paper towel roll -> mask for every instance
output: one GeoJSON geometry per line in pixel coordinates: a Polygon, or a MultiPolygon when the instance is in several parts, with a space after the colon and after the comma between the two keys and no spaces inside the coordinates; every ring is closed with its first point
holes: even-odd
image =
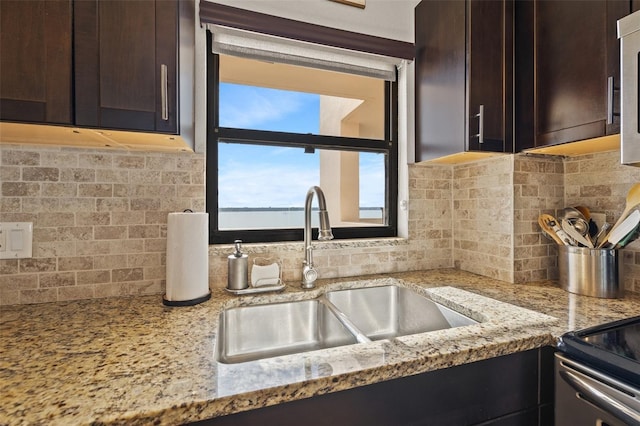
{"type": "Polygon", "coordinates": [[[208,277],[208,213],[185,213],[168,213],[167,238],[166,274],[166,292],[163,302],[167,305],[193,305],[209,299],[210,295],[208,277]]]}

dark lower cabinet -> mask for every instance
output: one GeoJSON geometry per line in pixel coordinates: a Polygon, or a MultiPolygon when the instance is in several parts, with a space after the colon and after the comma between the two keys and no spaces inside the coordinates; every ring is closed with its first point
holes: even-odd
{"type": "Polygon", "coordinates": [[[333,425],[365,426],[439,425],[548,426],[553,424],[553,348],[547,347],[489,359],[468,364],[379,383],[217,418],[195,423],[199,425],[232,426],[257,425],[297,426],[301,424],[308,426],[333,425]]]}
{"type": "Polygon", "coordinates": [[[70,0],[1,0],[0,8],[0,120],[13,120],[29,122],[61,124],[71,124],[73,119],[72,97],[72,5],[70,0]]]}

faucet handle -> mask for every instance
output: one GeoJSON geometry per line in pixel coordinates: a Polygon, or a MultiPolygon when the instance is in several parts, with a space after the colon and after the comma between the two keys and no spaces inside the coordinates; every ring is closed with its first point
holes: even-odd
{"type": "Polygon", "coordinates": [[[311,265],[304,265],[302,273],[302,288],[309,289],[315,287],[315,282],[318,277],[318,273],[316,269],[311,265]]]}

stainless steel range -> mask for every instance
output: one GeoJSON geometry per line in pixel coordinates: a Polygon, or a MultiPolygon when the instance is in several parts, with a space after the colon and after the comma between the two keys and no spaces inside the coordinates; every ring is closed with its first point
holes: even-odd
{"type": "Polygon", "coordinates": [[[556,389],[555,404],[555,421],[557,426],[592,425],[597,426],[640,425],[640,316],[565,334],[561,338],[556,355],[555,368],[556,389]]]}

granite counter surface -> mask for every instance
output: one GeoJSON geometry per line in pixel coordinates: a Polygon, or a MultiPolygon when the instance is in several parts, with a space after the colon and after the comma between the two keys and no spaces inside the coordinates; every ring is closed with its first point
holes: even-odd
{"type": "Polygon", "coordinates": [[[302,292],[294,283],[280,293],[239,297],[230,295],[222,289],[213,290],[212,299],[197,306],[173,308],[162,306],[161,296],[151,296],[3,307],[0,314],[0,424],[14,425],[25,424],[177,424],[205,419],[438,369],[553,344],[564,332],[619,319],[640,315],[640,297],[633,295],[614,300],[573,295],[548,282],[523,285],[506,283],[456,270],[437,270],[321,281],[316,289],[302,292]],[[326,290],[383,284],[396,284],[410,287],[441,303],[465,313],[480,322],[476,325],[238,364],[219,364],[214,359],[217,319],[221,309],[238,305],[314,298],[326,290]]]}

